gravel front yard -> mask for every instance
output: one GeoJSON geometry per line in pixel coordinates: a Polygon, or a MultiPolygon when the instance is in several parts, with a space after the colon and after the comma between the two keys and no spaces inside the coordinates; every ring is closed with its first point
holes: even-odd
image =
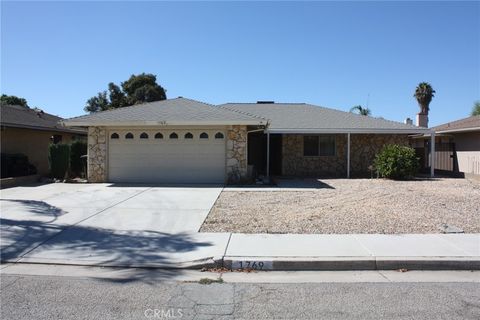
{"type": "Polygon", "coordinates": [[[380,179],[321,179],[327,188],[297,190],[299,189],[280,189],[276,191],[263,191],[259,189],[249,189],[245,191],[223,191],[201,228],[200,232],[278,233],[321,233],[325,234],[372,233],[394,234],[399,233],[440,233],[439,227],[445,223],[461,228],[467,233],[480,233],[480,182],[466,179],[446,179],[403,181],[392,181],[380,179]]]}

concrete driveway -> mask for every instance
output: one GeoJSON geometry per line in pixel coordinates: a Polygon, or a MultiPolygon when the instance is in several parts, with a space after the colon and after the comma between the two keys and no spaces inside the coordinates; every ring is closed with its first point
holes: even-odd
{"type": "Polygon", "coordinates": [[[49,184],[29,187],[20,187],[2,190],[0,199],[1,215],[1,254],[2,262],[12,261],[120,266],[176,266],[187,265],[223,256],[230,234],[220,234],[198,233],[199,229],[222,190],[222,186],[171,187],[163,186],[105,184],[49,184]]]}

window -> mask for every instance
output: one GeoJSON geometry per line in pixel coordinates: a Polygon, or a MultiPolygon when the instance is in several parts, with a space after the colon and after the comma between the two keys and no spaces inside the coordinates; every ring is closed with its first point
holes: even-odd
{"type": "Polygon", "coordinates": [[[54,134],[56,135],[51,136],[50,140],[54,143],[52,144],[57,144],[61,142],[62,140],[62,135],[54,134]]]}
{"type": "Polygon", "coordinates": [[[335,136],[304,136],[304,156],[335,156],[335,136]]]}
{"type": "Polygon", "coordinates": [[[335,156],[335,136],[321,136],[319,137],[320,151],[320,156],[335,156]]]}
{"type": "Polygon", "coordinates": [[[169,138],[172,139],[178,139],[178,135],[174,132],[170,134],[169,138]]]}
{"type": "Polygon", "coordinates": [[[187,139],[193,139],[193,134],[189,132],[185,134],[184,138],[187,139]]]}
{"type": "Polygon", "coordinates": [[[111,139],[119,139],[119,135],[116,133],[112,133],[111,135],[111,139]]]}
{"type": "Polygon", "coordinates": [[[304,156],[318,156],[319,154],[319,137],[317,136],[304,136],[304,156]]]}
{"type": "Polygon", "coordinates": [[[140,136],[140,139],[148,139],[148,137],[149,137],[147,133],[143,132],[140,136]]]}
{"type": "Polygon", "coordinates": [[[133,139],[134,138],[133,134],[129,132],[129,134],[128,132],[125,136],[125,139],[133,139]]]}
{"type": "Polygon", "coordinates": [[[223,133],[219,132],[218,131],[215,135],[215,139],[223,139],[224,137],[223,133]]]}
{"type": "Polygon", "coordinates": [[[200,139],[208,139],[209,137],[207,133],[204,132],[200,134],[200,139]]]}
{"type": "Polygon", "coordinates": [[[157,139],[163,139],[163,134],[159,132],[155,134],[154,138],[157,139]]]}

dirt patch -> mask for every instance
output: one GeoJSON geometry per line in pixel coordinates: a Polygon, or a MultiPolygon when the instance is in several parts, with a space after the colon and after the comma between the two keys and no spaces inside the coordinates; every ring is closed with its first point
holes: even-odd
{"type": "Polygon", "coordinates": [[[461,228],[467,233],[480,233],[480,182],[466,179],[446,179],[403,181],[394,181],[379,179],[322,179],[322,187],[315,189],[282,188],[275,191],[252,190],[238,191],[223,191],[201,228],[200,232],[278,233],[311,233],[334,234],[369,233],[391,234],[408,233],[440,233],[439,227],[444,223],[461,228]]]}

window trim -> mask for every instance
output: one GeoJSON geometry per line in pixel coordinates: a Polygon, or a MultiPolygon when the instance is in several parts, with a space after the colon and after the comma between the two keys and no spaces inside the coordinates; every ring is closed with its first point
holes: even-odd
{"type": "Polygon", "coordinates": [[[335,135],[315,134],[317,135],[303,135],[303,157],[306,158],[319,158],[332,157],[336,157],[337,155],[337,146],[336,135],[335,135]],[[318,137],[318,154],[316,155],[305,155],[305,137],[318,137]],[[328,137],[332,138],[333,142],[333,154],[322,154],[321,144],[321,140],[322,136],[323,138],[328,137]]]}

